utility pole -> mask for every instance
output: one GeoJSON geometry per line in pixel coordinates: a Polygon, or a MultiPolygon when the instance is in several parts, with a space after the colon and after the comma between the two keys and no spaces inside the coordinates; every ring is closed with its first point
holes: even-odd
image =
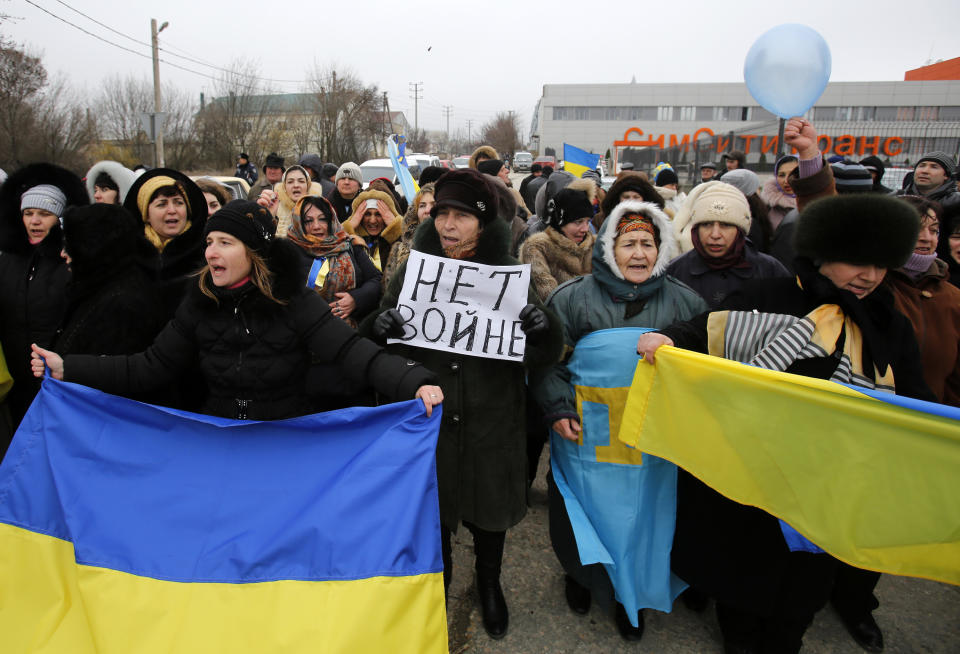
{"type": "Polygon", "coordinates": [[[154,90],[154,98],[155,152],[155,163],[157,167],[165,167],[163,145],[163,135],[161,111],[161,91],[159,73],[158,34],[170,24],[166,21],[158,28],[156,19],[151,19],[151,35],[153,68],[154,90]]]}
{"type": "Polygon", "coordinates": [[[468,144],[472,141],[471,131],[473,119],[468,119],[466,120],[468,131],[468,136],[467,140],[468,144]]]}
{"type": "Polygon", "coordinates": [[[450,131],[449,127],[450,117],[452,113],[453,105],[445,105],[443,108],[443,112],[446,118],[446,131],[447,141],[450,137],[450,131]]]}
{"type": "Polygon", "coordinates": [[[415,127],[414,131],[416,136],[418,129],[418,102],[422,97],[422,89],[423,81],[419,82],[410,82],[410,89],[413,94],[410,98],[415,100],[415,127]]]}

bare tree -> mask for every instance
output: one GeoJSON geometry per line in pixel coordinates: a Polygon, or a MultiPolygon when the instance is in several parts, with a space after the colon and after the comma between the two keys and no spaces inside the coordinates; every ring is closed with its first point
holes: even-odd
{"type": "Polygon", "coordinates": [[[502,111],[497,113],[496,117],[484,125],[481,131],[483,142],[493,146],[502,157],[520,148],[520,130],[516,114],[502,111]]]}
{"type": "Polygon", "coordinates": [[[26,152],[34,123],[33,109],[34,103],[47,82],[47,72],[39,57],[20,48],[7,39],[0,37],[0,166],[11,168],[19,167],[26,161],[26,152]]]}
{"type": "Polygon", "coordinates": [[[332,66],[325,70],[316,65],[311,75],[310,83],[319,105],[318,127],[321,156],[327,160],[341,163],[347,161],[363,162],[371,154],[378,152],[383,134],[383,117],[381,96],[376,86],[366,86],[351,72],[338,71],[332,66]]]}
{"type": "Polygon", "coordinates": [[[64,77],[58,76],[52,80],[44,90],[34,106],[34,127],[31,150],[33,159],[54,162],[75,170],[85,170],[92,162],[91,151],[97,139],[97,129],[86,100],[83,94],[69,87],[64,77]]]}
{"type": "Polygon", "coordinates": [[[276,140],[276,133],[271,139],[271,131],[276,129],[277,118],[275,110],[277,100],[270,85],[261,78],[259,66],[251,61],[236,58],[228,67],[229,72],[222,73],[214,87],[215,98],[210,101],[199,116],[198,132],[202,159],[209,165],[220,167],[231,165],[238,152],[243,151],[248,153],[254,161],[260,160],[269,146],[268,141],[276,140]]]}

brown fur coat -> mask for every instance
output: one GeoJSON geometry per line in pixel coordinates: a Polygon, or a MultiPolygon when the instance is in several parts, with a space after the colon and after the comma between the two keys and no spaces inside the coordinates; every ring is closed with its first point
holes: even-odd
{"type": "Polygon", "coordinates": [[[548,228],[543,231],[535,234],[525,241],[520,250],[520,261],[531,265],[531,280],[540,298],[544,301],[557,286],[571,279],[591,272],[592,251],[596,237],[589,233],[582,243],[577,244],[555,229],[548,228]]]}

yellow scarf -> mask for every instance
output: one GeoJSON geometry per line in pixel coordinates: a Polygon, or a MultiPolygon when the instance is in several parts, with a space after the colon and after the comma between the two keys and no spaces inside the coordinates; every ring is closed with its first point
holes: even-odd
{"type": "Polygon", "coordinates": [[[187,231],[191,226],[190,216],[192,212],[187,194],[181,183],[168,176],[159,175],[147,180],[140,188],[137,195],[137,203],[142,219],[145,224],[144,232],[145,236],[161,253],[173,238],[163,240],[148,222],[148,211],[150,200],[156,190],[168,186],[175,186],[183,198],[186,205],[188,218],[182,230],[178,232],[177,236],[187,231]]]}

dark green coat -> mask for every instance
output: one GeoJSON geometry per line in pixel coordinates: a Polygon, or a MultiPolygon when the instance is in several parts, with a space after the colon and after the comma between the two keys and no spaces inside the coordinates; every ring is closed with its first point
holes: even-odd
{"type": "MultiPolygon", "coordinates": [[[[486,530],[502,531],[518,523],[526,513],[527,466],[526,461],[526,370],[544,368],[558,360],[562,350],[562,331],[558,318],[548,311],[551,328],[535,342],[527,344],[524,363],[470,356],[398,344],[390,345],[390,350],[421,362],[437,375],[444,394],[443,413],[437,450],[437,468],[441,521],[447,529],[455,530],[462,520],[486,530]]],[[[518,261],[509,254],[511,239],[510,225],[498,218],[486,225],[480,236],[477,252],[469,261],[490,265],[518,265],[518,261]]],[[[378,311],[367,318],[361,326],[361,333],[369,335],[376,316],[386,309],[396,307],[406,269],[405,262],[390,281],[378,311]]],[[[412,249],[436,256],[444,256],[433,218],[424,221],[415,234],[412,249]]],[[[543,307],[532,285],[528,288],[528,302],[543,307]]]]}

